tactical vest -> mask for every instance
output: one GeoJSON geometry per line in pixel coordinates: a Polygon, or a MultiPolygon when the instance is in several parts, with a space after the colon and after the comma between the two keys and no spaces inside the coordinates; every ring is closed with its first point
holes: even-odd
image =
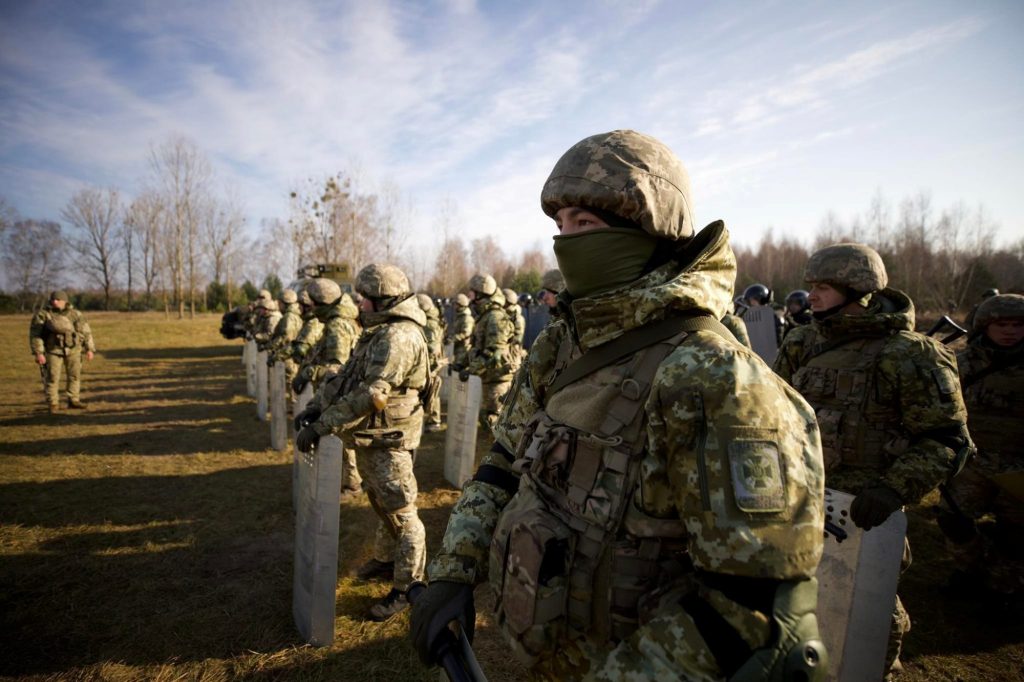
{"type": "Polygon", "coordinates": [[[68,316],[57,313],[51,313],[43,324],[44,332],[44,346],[47,352],[66,350],[72,350],[79,345],[79,335],[72,320],[68,316]]]}
{"type": "MultiPolygon", "coordinates": [[[[497,619],[515,654],[530,666],[569,632],[583,634],[599,642],[618,642],[637,630],[642,597],[683,573],[685,565],[685,531],[679,519],[653,519],[631,502],[640,476],[640,464],[647,447],[645,405],[658,367],[686,336],[685,331],[605,367],[546,396],[545,406],[530,420],[518,444],[514,466],[521,474],[519,490],[502,512],[490,545],[489,579],[496,596],[497,619]]],[[[577,352],[568,337],[559,348],[555,368],[556,377],[577,352]]]]}
{"type": "MultiPolygon", "coordinates": [[[[1006,455],[1023,452],[1021,443],[1022,425],[1024,421],[1024,357],[1018,357],[1015,362],[1001,370],[990,373],[974,382],[969,372],[964,378],[963,395],[968,411],[968,426],[971,436],[981,451],[1006,455]]],[[[984,369],[971,367],[976,372],[984,369]]]]}
{"type": "Polygon", "coordinates": [[[877,371],[878,360],[889,336],[851,339],[820,352],[813,347],[807,350],[805,363],[793,374],[792,384],[815,410],[821,435],[825,474],[839,466],[858,468],[885,469],[910,445],[908,435],[901,425],[900,410],[880,401],[877,371]]]}

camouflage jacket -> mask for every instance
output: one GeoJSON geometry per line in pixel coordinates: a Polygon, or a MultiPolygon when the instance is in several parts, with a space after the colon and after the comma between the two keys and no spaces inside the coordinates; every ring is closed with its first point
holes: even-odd
{"type": "Polygon", "coordinates": [[[443,354],[443,333],[437,309],[432,309],[426,313],[426,319],[424,331],[429,353],[431,374],[436,372],[440,366],[443,354]]]}
{"type": "Polygon", "coordinates": [[[752,348],[752,346],[746,326],[740,317],[727,313],[721,319],[722,324],[728,329],[741,344],[748,348],[752,348]]]}
{"type": "MultiPolygon", "coordinates": [[[[655,524],[661,519],[680,532],[695,566],[709,572],[758,577],[787,578],[813,576],[822,551],[823,475],[818,433],[810,406],[748,349],[711,331],[689,333],[659,365],[644,407],[642,458],[630,505],[655,524]],[[750,482],[743,478],[743,461],[765,454],[762,470],[775,497],[769,511],[738,508],[750,482]]],[[[703,313],[720,320],[730,303],[736,263],[722,222],[705,227],[706,247],[686,266],[669,262],[628,287],[592,298],[571,300],[563,290],[560,301],[563,314],[539,334],[518,374],[495,431],[497,443],[480,464],[519,482],[515,494],[510,486],[477,480],[468,481],[452,512],[440,551],[429,566],[430,579],[476,584],[488,577],[487,550],[504,509],[526,489],[508,453],[522,453],[539,414],[551,419],[550,406],[558,402],[561,422],[572,421],[573,395],[584,401],[615,380],[610,379],[628,360],[596,371],[592,377],[548,396],[547,389],[569,362],[585,351],[613,341],[627,331],[674,314],[703,313]]]]}
{"type": "Polygon", "coordinates": [[[467,368],[470,373],[479,375],[484,383],[507,381],[511,379],[515,370],[513,350],[510,346],[510,340],[514,338],[515,328],[504,309],[503,298],[499,290],[483,307],[474,327],[472,347],[470,353],[467,368]]]}
{"type": "Polygon", "coordinates": [[[263,351],[269,351],[271,348],[271,342],[278,323],[282,317],[281,313],[277,310],[270,310],[257,308],[253,328],[252,338],[256,341],[258,350],[263,351]]]}
{"type": "Polygon", "coordinates": [[[84,351],[95,352],[95,346],[90,326],[80,311],[79,312],[69,301],[62,311],[48,306],[36,313],[32,319],[29,332],[30,350],[33,355],[48,353],[65,354],[84,351]]]}
{"type": "Polygon", "coordinates": [[[331,309],[323,322],[323,332],[316,344],[310,352],[300,370],[300,375],[310,380],[315,387],[319,387],[324,378],[329,374],[338,372],[348,360],[361,334],[361,328],[357,320],[359,311],[347,296],[343,296],[340,302],[331,309]]]}
{"type": "Polygon", "coordinates": [[[1024,464],[1024,408],[1024,343],[1010,348],[1001,348],[990,342],[982,333],[972,339],[964,350],[957,354],[957,363],[968,415],[969,431],[980,452],[1004,455],[1017,455],[1020,464],[1024,464]]]}
{"type": "Polygon", "coordinates": [[[522,347],[525,334],[525,317],[523,314],[522,309],[516,301],[506,302],[505,310],[509,318],[513,322],[514,332],[513,338],[515,344],[522,347]]]}
{"type": "Polygon", "coordinates": [[[297,303],[287,304],[281,318],[276,326],[269,345],[269,350],[276,360],[283,361],[290,358],[291,352],[291,344],[297,336],[303,325],[300,308],[297,303]]]}
{"type": "Polygon", "coordinates": [[[456,306],[454,310],[454,317],[452,325],[447,332],[446,341],[453,344],[453,362],[458,365],[465,365],[468,360],[468,355],[471,348],[475,323],[470,308],[456,306]]]}
{"type": "Polygon", "coordinates": [[[815,409],[821,431],[828,486],[856,494],[869,485],[884,485],[898,492],[906,503],[915,503],[953,473],[959,447],[950,439],[967,438],[965,410],[957,376],[954,353],[934,340],[914,331],[914,307],[910,299],[900,291],[885,289],[872,295],[865,315],[837,314],[789,332],[773,366],[776,372],[800,391],[815,409]]]}
{"type": "Polygon", "coordinates": [[[323,412],[313,427],[319,434],[352,432],[357,445],[372,447],[413,449],[418,446],[422,424],[422,407],[418,393],[427,384],[429,369],[428,350],[423,327],[427,319],[414,297],[409,297],[386,311],[370,315],[366,327],[350,357],[341,372],[328,380],[309,404],[323,412]]]}
{"type": "Polygon", "coordinates": [[[324,325],[311,313],[303,316],[303,322],[302,326],[291,345],[292,359],[301,364],[305,361],[307,355],[318,342],[323,333],[324,325]]]}

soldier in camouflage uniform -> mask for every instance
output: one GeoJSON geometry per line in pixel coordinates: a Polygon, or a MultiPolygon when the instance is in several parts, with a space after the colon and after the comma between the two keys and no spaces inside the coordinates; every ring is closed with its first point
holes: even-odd
{"type": "Polygon", "coordinates": [[[805,290],[799,289],[791,292],[787,295],[785,304],[786,308],[784,318],[787,334],[794,328],[805,326],[811,323],[813,319],[808,298],[810,293],[805,290]]]}
{"type": "Polygon", "coordinates": [[[307,291],[304,288],[297,298],[301,313],[302,326],[291,345],[291,359],[296,365],[296,376],[292,380],[294,390],[294,383],[305,362],[306,358],[322,336],[324,327],[314,313],[314,304],[307,291]]]}
{"type": "Polygon", "coordinates": [[[948,486],[947,494],[956,506],[955,510],[944,510],[939,523],[948,536],[957,571],[950,583],[959,588],[986,588],[999,598],[1019,599],[1024,592],[1024,498],[1024,357],[1024,295],[1007,294],[990,297],[979,306],[973,319],[974,325],[967,347],[956,356],[971,435],[978,447],[978,454],[948,486]]]}
{"type": "Polygon", "coordinates": [[[275,330],[282,317],[277,302],[272,299],[266,299],[260,298],[255,303],[252,337],[256,342],[258,351],[270,351],[275,330]]]}
{"type": "Polygon", "coordinates": [[[519,297],[513,289],[509,288],[505,288],[502,292],[505,298],[505,310],[510,320],[512,320],[514,327],[514,344],[522,350],[525,333],[525,318],[519,303],[519,297]]]}
{"type": "Polygon", "coordinates": [[[541,284],[542,288],[539,293],[538,300],[548,306],[550,315],[553,316],[558,315],[557,294],[565,288],[564,279],[559,269],[553,269],[545,272],[542,276],[541,284]]]}
{"type": "Polygon", "coordinates": [[[514,653],[543,680],[762,680],[792,664],[815,681],[824,670],[793,652],[825,656],[817,636],[815,571],[823,548],[823,473],[818,433],[810,406],[717,322],[729,306],[736,261],[721,220],[694,235],[687,173],[671,151],[655,139],[627,130],[584,139],[560,158],[542,191],[542,207],[560,229],[554,247],[567,287],[558,297],[563,316],[547,326],[535,340],[496,428],[496,442],[453,509],[441,550],[430,564],[430,584],[415,605],[411,623],[412,639],[423,661],[433,661],[448,621],[457,619],[472,634],[474,585],[489,579],[497,598],[496,620],[514,653]]]}
{"type": "Polygon", "coordinates": [[[475,321],[470,310],[470,300],[465,294],[459,293],[454,300],[454,320],[446,332],[445,342],[453,344],[453,365],[461,370],[468,364],[470,350],[472,346],[473,333],[475,325],[475,321]]]}
{"type": "Polygon", "coordinates": [[[268,365],[278,362],[283,362],[285,366],[286,389],[291,393],[291,383],[294,379],[298,370],[298,365],[292,357],[292,345],[303,325],[301,311],[295,291],[285,288],[281,299],[284,309],[271,337],[268,349],[268,365]]]}
{"type": "Polygon", "coordinates": [[[425,429],[430,432],[439,431],[444,428],[441,417],[440,390],[440,374],[443,363],[443,333],[439,313],[432,299],[427,294],[418,294],[417,300],[420,307],[426,316],[426,322],[424,330],[429,353],[431,379],[427,396],[424,401],[426,408],[426,419],[425,429]]]}
{"type": "MultiPolygon", "coordinates": [[[[887,287],[887,275],[882,260],[874,250],[862,244],[836,244],[813,253],[806,266],[805,279],[811,286],[809,297],[814,323],[790,331],[775,361],[775,370],[796,388],[815,409],[821,433],[828,487],[856,495],[849,514],[856,525],[866,531],[880,524],[906,504],[913,504],[959,470],[973,447],[966,428],[966,416],[953,353],[938,342],[914,331],[914,304],[904,293],[887,287]]],[[[911,628],[909,618],[897,596],[887,662],[896,669],[902,636],[911,628]]],[[[909,566],[909,545],[904,564],[909,566]]]]}
{"type": "Polygon", "coordinates": [[[512,378],[518,366],[519,356],[511,344],[515,334],[514,324],[505,311],[504,295],[491,275],[477,274],[472,277],[469,284],[477,319],[474,327],[472,347],[467,365],[460,373],[460,379],[466,380],[471,373],[480,376],[482,384],[482,392],[479,418],[481,426],[491,428],[496,423],[502,400],[510,388],[512,378]]]}
{"type": "Polygon", "coordinates": [[[248,340],[253,340],[255,332],[260,323],[260,308],[268,305],[273,302],[273,298],[268,289],[261,289],[258,293],[257,298],[249,303],[246,308],[243,324],[246,333],[244,337],[248,340]]]}
{"type": "Polygon", "coordinates": [[[420,442],[423,414],[420,392],[428,383],[430,359],[423,328],[427,320],[409,286],[406,276],[396,266],[371,264],[359,272],[354,287],[364,297],[360,303],[360,319],[365,329],[348,363],[338,376],[332,377],[304,414],[312,423],[298,434],[295,446],[308,453],[323,435],[346,433],[357,445],[364,482],[372,506],[379,518],[373,560],[359,571],[361,576],[382,575],[393,572],[393,590],[370,610],[370,619],[382,622],[408,607],[404,593],[411,582],[424,578],[425,552],[425,531],[416,511],[417,483],[413,473],[413,452],[420,442]]]}
{"type": "Polygon", "coordinates": [[[83,409],[87,406],[80,400],[81,360],[83,349],[88,362],[94,357],[95,346],[90,326],[82,314],[69,301],[66,291],[55,291],[50,294],[48,306],[40,310],[32,319],[30,327],[30,350],[39,366],[44,382],[44,390],[50,413],[55,415],[60,409],[59,395],[61,372],[65,373],[67,404],[69,408],[83,409]]]}

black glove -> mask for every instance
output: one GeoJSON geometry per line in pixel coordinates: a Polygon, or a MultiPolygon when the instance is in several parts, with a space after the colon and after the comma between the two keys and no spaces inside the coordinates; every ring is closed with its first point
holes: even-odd
{"type": "Polygon", "coordinates": [[[470,372],[466,369],[459,370],[459,377],[460,381],[464,382],[468,381],[470,376],[470,372]]]}
{"type": "Polygon", "coordinates": [[[295,394],[298,394],[302,392],[309,381],[310,380],[301,373],[295,376],[292,381],[291,386],[295,394]]]}
{"type": "Polygon", "coordinates": [[[297,433],[302,430],[305,426],[314,422],[321,416],[321,411],[313,407],[308,407],[294,417],[293,424],[294,428],[297,433]]]}
{"type": "Polygon", "coordinates": [[[450,621],[458,621],[470,642],[473,640],[475,623],[475,610],[473,598],[473,587],[467,584],[444,581],[436,581],[430,583],[425,591],[417,597],[413,605],[410,623],[410,638],[422,662],[426,665],[433,665],[437,663],[437,649],[450,621]]]}
{"type": "Polygon", "coordinates": [[[297,435],[295,441],[295,447],[301,452],[307,453],[312,451],[318,443],[320,439],[320,434],[315,431],[311,426],[305,426],[297,435]]]}
{"type": "Polygon", "coordinates": [[[864,489],[853,501],[850,508],[850,517],[856,526],[864,530],[869,530],[885,522],[888,517],[903,506],[903,500],[896,491],[886,486],[877,486],[864,489]]]}

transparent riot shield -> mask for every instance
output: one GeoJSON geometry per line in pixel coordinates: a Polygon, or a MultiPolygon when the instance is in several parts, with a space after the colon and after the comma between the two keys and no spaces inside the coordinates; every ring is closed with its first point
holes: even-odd
{"type": "Polygon", "coordinates": [[[247,396],[256,398],[257,381],[256,376],[256,359],[257,353],[255,341],[247,340],[245,343],[245,349],[243,354],[245,359],[246,384],[247,396]]]}
{"type": "Polygon", "coordinates": [[[769,365],[774,363],[778,350],[776,324],[776,317],[773,309],[768,306],[751,307],[743,313],[743,321],[747,328],[753,350],[769,365]]]}
{"type": "MultiPolygon", "coordinates": [[[[293,453],[292,485],[293,491],[292,499],[293,503],[293,510],[298,510],[300,462],[302,462],[303,454],[294,448],[293,453]]],[[[311,383],[307,383],[303,390],[296,398],[295,406],[294,410],[296,415],[302,412],[307,406],[313,396],[313,388],[311,383]]]]}
{"type": "Polygon", "coordinates": [[[849,506],[855,496],[826,488],[825,495],[826,519],[847,535],[841,541],[835,533],[826,532],[825,549],[817,574],[819,585],[817,616],[822,638],[828,650],[830,671],[827,679],[836,682],[857,682],[882,679],[885,656],[906,534],[907,518],[903,511],[896,512],[880,526],[864,531],[856,527],[849,518],[849,506]]]}
{"type": "Polygon", "coordinates": [[[293,616],[300,634],[305,641],[314,646],[329,646],[334,638],[335,603],[338,563],[338,544],[342,458],[342,443],[336,436],[324,436],[313,453],[300,454],[298,483],[299,495],[295,524],[295,549],[293,591],[293,616]]]}
{"type": "Polygon", "coordinates": [[[475,460],[478,420],[482,393],[482,385],[479,376],[471,376],[464,382],[453,376],[450,383],[444,468],[444,477],[451,483],[459,488],[473,475],[475,460]]]}
{"type": "Polygon", "coordinates": [[[256,366],[256,406],[257,416],[260,421],[267,421],[269,405],[269,382],[267,361],[267,354],[264,350],[257,353],[256,366]]]}
{"type": "Polygon", "coordinates": [[[283,362],[276,361],[271,368],[269,392],[270,396],[271,434],[271,448],[277,451],[284,451],[287,446],[288,436],[287,413],[287,391],[285,383],[285,366],[283,362]]]}

